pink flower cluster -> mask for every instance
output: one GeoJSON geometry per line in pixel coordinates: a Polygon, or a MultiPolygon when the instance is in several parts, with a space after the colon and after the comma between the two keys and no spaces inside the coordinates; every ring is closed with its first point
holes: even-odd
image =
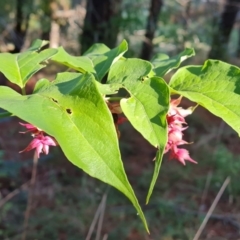
{"type": "Polygon", "coordinates": [[[22,152],[29,151],[33,149],[37,149],[35,150],[39,159],[40,156],[40,153],[43,153],[47,155],[49,152],[49,146],[56,146],[57,144],[56,140],[52,137],[48,136],[44,136],[44,132],[40,129],[31,124],[27,123],[28,124],[20,123],[23,126],[28,130],[24,132],[19,132],[22,133],[28,133],[28,132],[32,133],[33,138],[34,138],[30,143],[24,150],[20,151],[20,153],[22,152]]]}
{"type": "Polygon", "coordinates": [[[186,149],[182,148],[178,148],[179,145],[187,144],[187,142],[183,140],[183,131],[187,128],[186,124],[185,117],[191,114],[192,113],[192,109],[191,108],[185,109],[178,107],[181,101],[181,97],[177,98],[179,99],[172,99],[170,103],[170,107],[167,115],[168,131],[168,140],[164,153],[170,152],[170,159],[175,159],[177,160],[184,165],[185,165],[185,161],[189,161],[193,163],[198,163],[192,159],[189,155],[189,153],[186,149]]]}

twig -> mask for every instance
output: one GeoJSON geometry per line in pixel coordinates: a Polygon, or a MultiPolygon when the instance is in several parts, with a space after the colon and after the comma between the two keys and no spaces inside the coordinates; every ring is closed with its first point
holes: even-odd
{"type": "Polygon", "coordinates": [[[22,189],[24,189],[29,185],[30,181],[29,181],[25,183],[18,188],[11,192],[3,198],[0,200],[0,208],[10,200],[16,195],[20,193],[22,189]]]}
{"type": "MultiPolygon", "coordinates": [[[[229,217],[225,215],[217,214],[212,214],[210,217],[210,219],[217,220],[224,222],[225,224],[227,223],[233,226],[239,230],[240,230],[240,224],[236,221],[234,216],[230,215],[229,217]]],[[[206,214],[203,212],[199,212],[182,207],[180,207],[177,205],[171,205],[172,209],[173,207],[176,212],[186,213],[195,216],[203,216],[206,214]]]]}
{"type": "Polygon", "coordinates": [[[108,234],[104,234],[104,235],[102,240],[107,240],[108,238],[108,234]]]}
{"type": "Polygon", "coordinates": [[[98,218],[99,217],[101,208],[100,209],[101,204],[102,203],[100,203],[96,212],[95,213],[94,217],[89,229],[87,236],[85,240],[90,240],[91,237],[94,230],[94,228],[97,222],[98,218]]]}
{"type": "Polygon", "coordinates": [[[207,177],[205,187],[202,195],[200,204],[199,211],[200,213],[202,210],[202,208],[207,196],[208,191],[212,177],[212,173],[213,172],[209,171],[207,177]]]}
{"type": "Polygon", "coordinates": [[[87,236],[85,240],[90,240],[96,224],[101,213],[103,201],[104,199],[106,194],[104,194],[100,203],[98,207],[96,212],[95,213],[94,217],[89,229],[87,236]]]}
{"type": "MultiPolygon", "coordinates": [[[[183,214],[182,213],[191,215],[196,216],[205,216],[206,214],[206,212],[200,212],[197,210],[192,210],[179,205],[179,203],[172,203],[169,201],[165,202],[161,201],[162,202],[157,201],[156,203],[152,203],[142,208],[146,211],[153,209],[155,209],[163,206],[166,207],[170,208],[177,213],[183,214]]],[[[217,214],[212,214],[210,217],[210,219],[217,220],[221,221],[227,224],[229,224],[240,230],[240,225],[237,220],[234,219],[239,217],[239,215],[229,214],[226,216],[227,215],[217,214]]],[[[124,211],[132,211],[132,206],[130,205],[123,205],[119,206],[110,206],[108,209],[109,212],[113,212],[118,213],[124,211]]]]}
{"type": "Polygon", "coordinates": [[[194,240],[198,240],[209,219],[211,216],[218,202],[226,188],[230,181],[230,177],[227,177],[218,193],[212,204],[203,221],[193,239],[194,240]]]}
{"type": "Polygon", "coordinates": [[[27,206],[25,213],[25,215],[23,227],[23,231],[21,239],[24,240],[26,239],[27,233],[27,229],[30,216],[32,204],[33,195],[33,191],[36,180],[37,171],[37,167],[38,159],[37,152],[35,151],[33,159],[32,176],[31,174],[30,186],[28,195],[27,206]]]}
{"type": "Polygon", "coordinates": [[[107,195],[106,192],[103,196],[101,205],[101,209],[97,228],[96,239],[94,240],[100,240],[100,238],[103,222],[104,216],[106,204],[107,195]]]}
{"type": "MultiPolygon", "coordinates": [[[[0,201],[0,208],[4,206],[4,204],[5,204],[9,201],[15,196],[21,192],[21,190],[25,190],[28,189],[29,185],[30,187],[30,181],[32,180],[30,180],[28,181],[20,186],[20,187],[14,190],[7,195],[3,198],[0,201]]],[[[50,171],[45,173],[39,176],[43,177],[48,176],[48,174],[51,175],[52,173],[52,171],[50,171]]]]}

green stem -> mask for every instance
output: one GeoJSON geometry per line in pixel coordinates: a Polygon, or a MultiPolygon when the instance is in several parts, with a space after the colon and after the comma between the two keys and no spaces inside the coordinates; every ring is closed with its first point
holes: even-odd
{"type": "Polygon", "coordinates": [[[22,90],[22,95],[26,95],[26,90],[24,86],[21,90],[22,90]]]}

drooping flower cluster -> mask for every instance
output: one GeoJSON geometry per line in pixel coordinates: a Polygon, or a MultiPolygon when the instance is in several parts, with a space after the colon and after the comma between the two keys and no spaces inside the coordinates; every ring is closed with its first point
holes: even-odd
{"type": "Polygon", "coordinates": [[[189,161],[193,163],[198,163],[192,159],[189,155],[189,153],[186,149],[182,148],[178,148],[179,145],[187,144],[187,142],[183,140],[183,131],[187,128],[187,124],[184,118],[192,113],[192,108],[184,109],[177,106],[179,105],[181,101],[181,96],[177,99],[171,100],[170,105],[170,107],[167,115],[168,131],[168,141],[164,153],[170,152],[170,159],[175,159],[177,160],[184,165],[185,165],[185,161],[189,161]]]}
{"type": "Polygon", "coordinates": [[[20,123],[23,126],[28,130],[24,132],[19,132],[24,134],[29,132],[32,134],[33,138],[33,139],[30,143],[24,150],[20,151],[20,153],[22,152],[29,151],[33,149],[37,149],[35,150],[39,159],[40,156],[40,153],[43,153],[47,155],[49,152],[49,146],[57,146],[57,144],[56,140],[52,137],[48,136],[44,136],[44,132],[40,129],[31,124],[27,123],[28,124],[20,123]]]}

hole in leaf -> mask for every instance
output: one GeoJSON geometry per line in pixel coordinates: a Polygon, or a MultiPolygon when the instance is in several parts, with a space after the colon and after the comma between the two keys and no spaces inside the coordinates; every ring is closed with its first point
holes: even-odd
{"type": "Polygon", "coordinates": [[[68,114],[72,114],[72,110],[70,109],[66,109],[66,111],[68,114]]]}
{"type": "Polygon", "coordinates": [[[149,78],[146,76],[143,77],[141,77],[140,81],[143,82],[149,78]]]}
{"type": "Polygon", "coordinates": [[[52,101],[56,103],[58,103],[58,101],[56,99],[52,98],[52,101]]]}

